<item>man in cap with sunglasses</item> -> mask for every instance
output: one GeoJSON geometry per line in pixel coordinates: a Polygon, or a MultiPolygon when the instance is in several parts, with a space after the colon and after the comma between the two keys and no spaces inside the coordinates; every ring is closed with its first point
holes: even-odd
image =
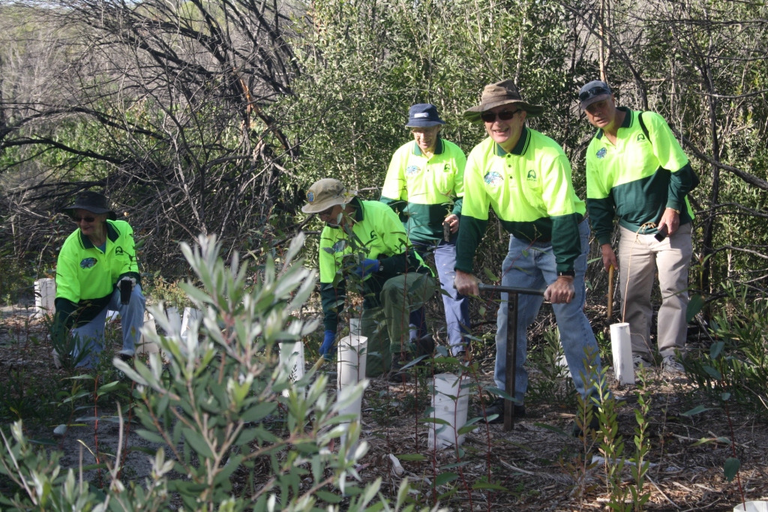
{"type": "MultiPolygon", "coordinates": [[[[562,345],[576,389],[585,400],[596,395],[600,365],[599,350],[589,322],[584,313],[585,295],[584,275],[586,270],[589,230],[585,217],[585,203],[576,196],[572,185],[570,164],[561,147],[551,139],[525,125],[526,118],[541,115],[543,108],[523,100],[515,84],[510,79],[484,87],[479,105],[468,109],[464,115],[470,122],[483,123],[488,137],[474,148],[468,157],[465,175],[461,225],[457,246],[456,287],[460,293],[473,296],[479,293],[478,281],[473,274],[473,258],[487,226],[491,206],[502,224],[510,234],[508,252],[502,267],[502,285],[546,290],[543,296],[522,294],[518,296],[517,353],[515,375],[515,415],[525,416],[524,397],[529,381],[524,365],[527,353],[527,328],[535,319],[544,298],[552,302],[562,345]],[[585,361],[589,361],[592,372],[588,372],[585,361]]],[[[497,315],[495,382],[500,389],[505,389],[508,309],[504,293],[497,315]]],[[[499,399],[485,409],[486,415],[499,414],[497,421],[503,417],[503,400],[499,399]]]]}
{"type": "MultiPolygon", "coordinates": [[[[443,293],[442,297],[446,318],[447,335],[452,354],[457,357],[465,351],[465,338],[469,333],[469,307],[468,298],[458,294],[453,285],[455,274],[456,247],[463,192],[463,177],[466,160],[464,153],[457,145],[442,138],[440,131],[445,122],[440,118],[436,107],[428,102],[411,105],[406,127],[411,129],[414,140],[400,147],[392,157],[382,191],[381,201],[393,207],[405,220],[405,228],[411,242],[422,257],[433,255],[443,293]]],[[[411,323],[418,331],[420,337],[426,334],[422,307],[411,316],[411,323]]]]}
{"type": "Polygon", "coordinates": [[[592,81],[583,86],[579,95],[580,105],[590,123],[598,130],[588,147],[586,160],[587,204],[591,223],[601,247],[602,259],[606,270],[619,267],[624,320],[629,323],[635,366],[647,366],[653,360],[650,339],[652,316],[651,292],[657,271],[662,298],[658,316],[658,350],[662,357],[662,370],[670,376],[683,375],[684,369],[676,359],[676,353],[684,350],[687,335],[688,273],[692,252],[692,211],[686,195],[698,184],[698,178],[692,169],[688,159],[663,117],[653,112],[640,112],[616,106],[614,96],[609,86],[603,81],[592,81]],[[620,268],[611,244],[614,216],[619,218],[619,258],[623,262],[620,268]]]}
{"type": "Polygon", "coordinates": [[[321,234],[319,246],[320,289],[324,320],[324,338],[319,354],[330,360],[336,352],[336,336],[340,314],[345,302],[348,279],[351,273],[362,279],[363,311],[361,322],[361,334],[369,338],[366,362],[366,374],[372,378],[388,372],[393,363],[399,363],[402,357],[430,354],[435,349],[431,339],[419,340],[410,338],[408,318],[411,312],[422,307],[435,293],[435,284],[429,270],[411,246],[402,223],[392,208],[378,201],[364,201],[347,192],[340,180],[326,178],[315,182],[307,192],[307,204],[301,208],[304,213],[316,214],[326,225],[321,234]],[[382,315],[387,329],[382,328],[380,320],[382,315]]]}
{"type": "Polygon", "coordinates": [[[106,197],[93,191],[86,191],[77,195],[75,203],[63,209],[79,227],[65,240],[58,257],[56,272],[56,287],[55,312],[52,335],[61,347],[70,331],[75,343],[72,355],[78,367],[90,368],[97,362],[99,353],[103,350],[105,322],[108,309],[120,313],[123,339],[122,349],[118,354],[124,358],[133,357],[143,322],[145,299],[141,291],[139,270],[136,258],[133,230],[127,221],[116,220],[115,212],[109,207],[106,197]]]}

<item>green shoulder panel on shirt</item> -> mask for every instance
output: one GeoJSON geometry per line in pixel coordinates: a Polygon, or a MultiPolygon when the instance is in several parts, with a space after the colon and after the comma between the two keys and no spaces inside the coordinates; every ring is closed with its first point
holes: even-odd
{"type": "Polygon", "coordinates": [[[635,232],[648,223],[657,223],[666,207],[685,211],[681,216],[681,223],[690,222],[691,216],[686,205],[685,195],[690,191],[694,178],[687,157],[662,117],[652,112],[642,112],[643,120],[648,130],[649,141],[638,121],[639,112],[621,108],[626,114],[624,122],[618,130],[616,144],[611,144],[600,130],[588,145],[586,160],[587,193],[590,221],[601,244],[610,243],[613,217],[619,217],[621,225],[635,232]]]}
{"type": "Polygon", "coordinates": [[[406,224],[406,230],[411,240],[426,242],[442,239],[442,223],[445,217],[451,213],[460,214],[464,192],[463,177],[466,161],[463,151],[455,144],[440,138],[435,154],[429,159],[423,154],[416,143],[412,141],[400,147],[392,157],[382,191],[381,201],[394,207],[398,212],[403,214],[403,220],[406,224]]]}

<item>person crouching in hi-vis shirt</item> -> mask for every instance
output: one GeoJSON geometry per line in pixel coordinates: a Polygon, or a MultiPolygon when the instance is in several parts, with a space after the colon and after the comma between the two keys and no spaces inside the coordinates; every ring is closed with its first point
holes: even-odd
{"type": "Polygon", "coordinates": [[[633,359],[636,367],[649,365],[653,359],[650,338],[653,308],[651,302],[651,293],[657,270],[662,298],[658,316],[658,350],[662,358],[662,370],[669,375],[682,375],[684,371],[676,356],[684,351],[687,334],[688,274],[692,252],[692,212],[686,195],[698,184],[698,178],[692,169],[688,159],[663,117],[653,112],[640,112],[617,106],[611,88],[604,81],[592,81],[582,87],[579,97],[581,109],[586,112],[588,121],[598,130],[588,147],[586,159],[587,203],[590,220],[601,248],[603,262],[606,269],[619,268],[624,320],[630,324],[633,359]],[[618,217],[620,229],[619,254],[620,268],[611,244],[614,217],[618,217]]]}
{"type": "MultiPolygon", "coordinates": [[[[445,124],[434,105],[426,103],[412,105],[409,110],[409,117],[406,127],[411,129],[414,139],[398,149],[392,157],[385,180],[380,200],[405,216],[405,228],[411,242],[423,258],[433,255],[441,286],[446,319],[447,335],[452,355],[459,356],[465,352],[470,325],[468,298],[458,293],[454,286],[456,253],[456,247],[463,194],[463,177],[466,160],[464,153],[457,145],[440,137],[441,126],[445,124]]],[[[411,317],[411,324],[417,327],[420,337],[426,335],[423,316],[419,317],[420,309],[411,317]]]]}
{"type": "Polygon", "coordinates": [[[121,318],[123,343],[119,355],[124,358],[133,357],[144,319],[145,299],[141,291],[140,278],[132,229],[128,222],[116,220],[115,212],[109,207],[106,197],[96,192],[88,191],[78,194],[73,204],[63,209],[79,227],[65,240],[58,257],[56,271],[56,299],[52,335],[61,347],[70,331],[76,343],[72,355],[78,367],[91,368],[96,364],[100,353],[103,349],[107,310],[117,311],[121,318]],[[122,294],[128,303],[123,303],[122,294]]]}
{"type": "Polygon", "coordinates": [[[363,309],[360,333],[368,338],[366,365],[367,376],[374,377],[388,373],[394,364],[393,378],[402,360],[432,353],[434,345],[430,337],[418,343],[410,339],[408,318],[411,312],[422,307],[435,293],[436,287],[430,271],[410,245],[402,223],[395,212],[382,202],[361,200],[347,191],[339,180],[327,178],[315,182],[306,193],[307,204],[301,208],[304,213],[316,214],[326,225],[322,231],[319,244],[320,291],[323,311],[324,339],[320,348],[320,355],[330,360],[336,354],[336,337],[340,313],[343,308],[350,274],[355,274],[362,280],[363,309]],[[382,328],[381,316],[387,328],[382,328]]]}

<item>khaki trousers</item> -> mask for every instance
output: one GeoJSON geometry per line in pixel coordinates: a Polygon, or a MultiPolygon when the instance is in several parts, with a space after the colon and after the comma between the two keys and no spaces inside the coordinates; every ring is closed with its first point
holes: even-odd
{"type": "Polygon", "coordinates": [[[657,272],[662,300],[658,315],[657,330],[658,351],[663,356],[674,355],[676,350],[683,352],[687,334],[688,276],[692,252],[692,224],[688,223],[682,226],[672,235],[660,242],[651,234],[638,234],[620,226],[619,256],[620,274],[619,290],[623,300],[622,316],[630,325],[633,355],[642,355],[649,360],[653,351],[650,342],[653,308],[651,301],[651,294],[657,272]]]}

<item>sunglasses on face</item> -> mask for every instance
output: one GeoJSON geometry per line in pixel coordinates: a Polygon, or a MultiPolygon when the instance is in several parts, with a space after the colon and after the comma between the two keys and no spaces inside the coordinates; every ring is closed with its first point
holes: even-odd
{"type": "Polygon", "coordinates": [[[92,223],[96,220],[95,217],[89,216],[84,217],[74,216],[72,218],[75,223],[79,223],[83,221],[87,223],[92,223]]]}
{"type": "Polygon", "coordinates": [[[521,109],[513,111],[505,110],[501,112],[497,113],[489,111],[481,113],[481,118],[484,122],[489,123],[493,123],[497,118],[502,121],[507,121],[512,119],[521,109]]]}
{"type": "Polygon", "coordinates": [[[607,94],[611,94],[608,90],[600,86],[598,86],[582,92],[579,95],[579,100],[584,101],[596,96],[607,94]]]}

